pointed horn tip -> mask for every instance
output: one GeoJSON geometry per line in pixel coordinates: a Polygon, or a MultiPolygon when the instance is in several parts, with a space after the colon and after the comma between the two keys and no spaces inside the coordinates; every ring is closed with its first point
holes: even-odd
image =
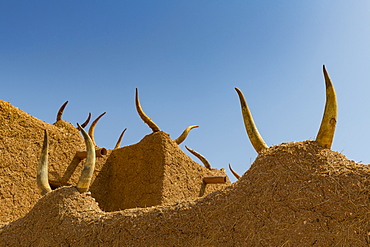
{"type": "Polygon", "coordinates": [[[64,109],[69,102],[68,100],[64,102],[61,108],[64,109]]]}
{"type": "Polygon", "coordinates": [[[233,170],[229,162],[229,168],[232,174],[239,180],[241,176],[233,170]]]}
{"type": "Polygon", "coordinates": [[[325,65],[323,65],[323,71],[325,83],[326,87],[333,87],[333,83],[332,82],[329,74],[327,70],[326,69],[325,65]]]}
{"type": "Polygon", "coordinates": [[[77,129],[83,133],[83,132],[87,132],[86,131],[78,122],[77,125],[77,129]]]}
{"type": "Polygon", "coordinates": [[[65,101],[59,109],[57,114],[56,121],[58,121],[62,120],[62,116],[65,108],[68,103],[68,101],[65,101]]]}
{"type": "Polygon", "coordinates": [[[139,96],[138,88],[136,88],[135,93],[135,101],[136,105],[140,105],[140,101],[139,96]]]}
{"type": "Polygon", "coordinates": [[[324,77],[329,79],[330,81],[330,77],[325,65],[323,65],[323,69],[324,77]]]}
{"type": "MultiPolygon", "coordinates": [[[[238,88],[235,88],[236,91],[239,97],[240,101],[244,101],[244,95],[242,91],[238,88]]],[[[244,103],[243,104],[244,106],[244,103]]]]}
{"type": "Polygon", "coordinates": [[[90,127],[90,129],[93,128],[95,128],[95,126],[100,119],[101,118],[107,113],[105,112],[104,112],[98,116],[93,122],[90,127]]]}
{"type": "Polygon", "coordinates": [[[92,113],[90,112],[89,111],[88,116],[85,122],[80,125],[83,127],[83,128],[87,126],[90,121],[91,117],[92,117],[92,113]]]}
{"type": "Polygon", "coordinates": [[[47,143],[48,139],[48,135],[49,137],[47,129],[44,129],[44,145],[46,141],[47,143]]]}
{"type": "Polygon", "coordinates": [[[327,70],[325,65],[323,65],[323,72],[324,74],[328,74],[327,70]]]}

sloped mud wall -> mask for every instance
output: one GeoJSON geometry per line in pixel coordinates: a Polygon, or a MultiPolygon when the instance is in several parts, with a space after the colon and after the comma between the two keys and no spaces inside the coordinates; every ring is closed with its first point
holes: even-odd
{"type": "Polygon", "coordinates": [[[49,179],[53,187],[70,183],[74,181],[73,173],[80,162],[75,156],[76,150],[84,150],[84,142],[75,127],[68,123],[61,120],[54,125],[48,124],[28,114],[13,106],[9,102],[0,101],[0,221],[4,222],[14,220],[26,214],[38,200],[41,196],[38,190],[36,182],[36,170],[41,151],[44,129],[48,129],[50,142],[49,157],[49,179]]]}
{"type": "Polygon", "coordinates": [[[7,246],[180,246],[368,246],[370,242],[370,232],[369,167],[348,160],[344,155],[322,148],[312,141],[280,144],[263,152],[239,181],[221,190],[194,201],[177,203],[165,206],[131,209],[114,212],[102,212],[92,197],[85,193],[79,194],[76,189],[68,187],[59,189],[43,197],[25,217],[0,228],[0,245],[7,246]]]}
{"type": "MultiPolygon", "coordinates": [[[[114,150],[108,150],[106,157],[97,157],[91,188],[92,195],[97,199],[104,210],[111,211],[133,207],[142,207],[156,205],[174,201],[198,197],[202,176],[224,174],[216,169],[209,171],[186,156],[176,144],[163,132],[155,134],[149,135],[138,144],[114,150]],[[166,176],[172,175],[166,173],[166,166],[177,172],[176,183],[171,185],[163,182],[166,176]],[[167,160],[168,155],[175,156],[167,160]],[[187,188],[192,188],[191,192],[187,192],[187,188]]],[[[60,120],[52,125],[44,122],[26,113],[6,102],[0,100],[0,222],[8,222],[13,221],[27,214],[30,210],[41,197],[36,182],[37,168],[43,142],[44,128],[49,132],[49,178],[50,184],[53,189],[63,186],[77,184],[84,162],[77,157],[76,152],[85,150],[85,143],[76,127],[67,122],[60,120]]],[[[210,186],[205,194],[226,186],[210,186]]]]}
{"type": "Polygon", "coordinates": [[[226,178],[227,182],[224,184],[203,184],[203,177],[214,176],[226,176],[225,172],[218,169],[209,169],[195,162],[178,147],[173,141],[168,138],[163,138],[163,144],[165,144],[165,149],[164,164],[165,162],[164,171],[163,188],[165,188],[162,199],[163,204],[177,202],[190,199],[195,199],[226,187],[231,184],[227,176],[226,178]]]}
{"type": "Polygon", "coordinates": [[[181,150],[175,142],[170,139],[169,135],[161,131],[146,135],[139,143],[113,150],[106,162],[102,172],[97,177],[91,188],[92,196],[98,201],[101,208],[105,211],[114,211],[136,207],[145,207],[169,203],[178,202],[183,200],[194,199],[225,187],[229,185],[229,181],[225,184],[210,184],[206,186],[203,182],[203,178],[207,176],[226,176],[225,173],[217,169],[210,170],[195,162],[181,150]],[[105,188],[103,194],[100,188],[105,188]]]}

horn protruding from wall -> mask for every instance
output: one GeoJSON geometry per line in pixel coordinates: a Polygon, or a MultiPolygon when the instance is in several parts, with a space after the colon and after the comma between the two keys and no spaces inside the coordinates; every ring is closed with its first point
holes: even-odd
{"type": "Polygon", "coordinates": [[[138,89],[136,87],[136,94],[135,98],[136,108],[139,115],[144,122],[145,123],[151,128],[153,132],[156,132],[160,131],[160,128],[155,124],[153,120],[148,117],[144,112],[141,106],[138,93],[138,89]]]}
{"type": "Polygon", "coordinates": [[[210,164],[206,158],[204,156],[197,152],[192,149],[191,149],[186,146],[185,147],[186,149],[195,156],[202,162],[204,166],[210,170],[212,169],[210,164]]]}
{"type": "Polygon", "coordinates": [[[46,129],[44,131],[44,138],[42,150],[39,163],[38,162],[37,177],[37,185],[40,190],[42,195],[44,195],[52,190],[49,183],[48,176],[48,149],[49,145],[48,140],[48,133],[46,129]]]}
{"type": "Polygon", "coordinates": [[[241,176],[236,172],[232,169],[231,165],[230,164],[228,165],[230,170],[235,177],[235,178],[239,180],[241,176]]]}
{"type": "Polygon", "coordinates": [[[191,129],[199,127],[200,126],[190,126],[186,128],[178,138],[174,140],[178,145],[182,143],[185,140],[189,133],[191,129]]]}
{"type": "Polygon", "coordinates": [[[87,132],[78,124],[77,124],[79,129],[81,132],[84,138],[86,146],[87,154],[85,163],[79,180],[77,184],[77,188],[80,193],[86,192],[89,188],[91,183],[92,178],[95,167],[95,159],[96,161],[95,154],[95,146],[92,140],[87,132]]]}
{"type": "Polygon", "coordinates": [[[89,112],[88,117],[85,122],[81,124],[81,127],[84,128],[87,126],[91,118],[92,114],[90,113],[89,112]]]}
{"type": "Polygon", "coordinates": [[[338,109],[337,104],[336,93],[334,87],[327,71],[324,64],[323,69],[326,87],[326,101],[325,108],[321,124],[316,138],[316,142],[320,145],[326,148],[330,149],[332,144],[336,127],[338,109]]]}
{"type": "Polygon", "coordinates": [[[238,94],[240,101],[242,112],[242,114],[247,134],[253,146],[257,153],[259,153],[266,149],[268,149],[268,147],[261,136],[255,124],[252,116],[244,96],[241,90],[237,88],[235,88],[238,94]]]}
{"type": "Polygon", "coordinates": [[[125,132],[126,132],[127,128],[125,128],[120,135],[116,144],[114,148],[115,149],[116,149],[120,148],[122,140],[123,137],[125,132]]]}
{"type": "Polygon", "coordinates": [[[105,112],[103,113],[96,118],[92,123],[89,129],[88,133],[94,145],[95,146],[96,146],[95,137],[94,139],[94,134],[95,128],[97,124],[101,117],[105,115],[107,113],[105,112]]]}
{"type": "Polygon", "coordinates": [[[62,120],[62,116],[65,108],[68,103],[68,101],[66,101],[60,108],[58,111],[56,119],[56,121],[62,120]]]}

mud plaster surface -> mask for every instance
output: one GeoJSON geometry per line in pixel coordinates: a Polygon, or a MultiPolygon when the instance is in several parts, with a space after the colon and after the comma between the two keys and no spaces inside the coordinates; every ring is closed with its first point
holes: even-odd
{"type": "Polygon", "coordinates": [[[122,209],[137,207],[145,207],[170,203],[191,199],[196,199],[211,192],[225,187],[225,185],[210,184],[205,186],[203,182],[203,177],[210,176],[225,176],[225,173],[217,169],[210,170],[195,162],[180,149],[177,144],[170,139],[168,134],[161,131],[146,136],[139,143],[121,148],[113,151],[107,160],[105,166],[110,171],[102,171],[97,177],[96,182],[99,186],[93,184],[92,189],[93,196],[97,199],[102,209],[106,211],[116,211],[122,209]],[[104,186],[100,180],[100,176],[103,176],[103,180],[108,181],[103,198],[95,192],[95,187],[99,187],[104,186]],[[109,179],[105,178],[108,173],[109,179]]]}
{"type": "Polygon", "coordinates": [[[110,212],[105,212],[99,208],[94,197],[87,193],[79,194],[74,187],[64,187],[47,194],[39,200],[28,214],[13,222],[0,224],[0,246],[370,246],[370,233],[369,166],[350,161],[344,155],[321,147],[311,140],[277,145],[261,153],[248,171],[243,175],[239,181],[225,188],[198,199],[144,208],[136,208],[110,212]]]}
{"type": "MultiPolygon", "coordinates": [[[[143,207],[156,205],[188,199],[193,199],[219,189],[226,185],[211,185],[204,187],[201,179],[205,176],[226,175],[217,169],[209,170],[190,159],[164,132],[158,132],[145,137],[140,143],[114,150],[108,150],[108,154],[104,157],[98,157],[90,190],[104,210],[111,211],[133,207],[143,207]]],[[[27,214],[34,205],[41,197],[36,185],[36,170],[42,147],[44,128],[49,132],[49,179],[52,188],[69,185],[75,185],[79,178],[84,161],[77,158],[76,151],[85,150],[85,144],[76,128],[70,123],[60,120],[52,125],[35,118],[6,102],[0,100],[0,222],[6,222],[13,221],[27,214]]]]}
{"type": "Polygon", "coordinates": [[[168,205],[111,212],[104,212],[97,205],[93,197],[87,194],[79,194],[74,188],[68,187],[59,189],[43,197],[25,217],[4,226],[0,232],[0,244],[18,246],[22,245],[41,246],[49,244],[53,246],[101,246],[105,245],[116,246],[368,246],[370,230],[369,203],[369,169],[367,165],[361,165],[347,159],[344,155],[319,147],[315,142],[307,141],[277,145],[259,155],[252,166],[239,181],[226,188],[194,201],[183,202],[168,205]]]}
{"type": "Polygon", "coordinates": [[[50,142],[49,157],[49,178],[52,186],[59,186],[61,183],[66,184],[73,183],[78,178],[71,176],[80,162],[74,158],[76,149],[84,149],[84,143],[76,128],[64,121],[60,121],[54,125],[48,124],[24,112],[13,106],[9,102],[0,101],[0,221],[10,221],[26,214],[32,207],[40,197],[35,181],[36,177],[36,169],[41,151],[44,129],[48,129],[50,142]]]}

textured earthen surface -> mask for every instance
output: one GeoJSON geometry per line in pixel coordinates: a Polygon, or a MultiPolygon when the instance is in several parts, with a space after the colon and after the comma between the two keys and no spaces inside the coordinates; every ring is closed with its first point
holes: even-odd
{"type": "Polygon", "coordinates": [[[139,143],[113,150],[106,161],[102,170],[97,177],[91,188],[92,196],[98,201],[101,208],[105,211],[114,211],[136,207],[145,207],[169,203],[178,202],[183,200],[194,199],[227,186],[230,182],[218,185],[212,184],[205,186],[202,179],[207,176],[225,176],[225,173],[217,169],[209,170],[203,166],[195,162],[181,150],[175,142],[170,139],[169,135],[164,132],[160,131],[145,136],[139,143]]]}
{"type": "MultiPolygon", "coordinates": [[[[25,216],[14,221],[0,224],[0,246],[370,246],[370,216],[369,181],[370,169],[368,165],[358,164],[349,160],[342,154],[323,148],[313,141],[285,143],[269,148],[260,154],[250,168],[236,183],[197,199],[183,200],[162,205],[143,208],[134,208],[111,212],[103,211],[98,205],[93,192],[80,194],[74,187],[61,187],[43,196],[25,216]]],[[[142,142],[158,140],[172,141],[165,138],[165,133],[145,137],[142,142]]],[[[169,155],[164,162],[176,164],[171,157],[175,156],[170,149],[169,155]]],[[[120,160],[125,160],[123,153],[128,151],[116,150],[120,160]]],[[[165,165],[164,174],[169,173],[175,176],[177,171],[169,172],[165,165]]],[[[109,177],[109,172],[105,173],[103,167],[99,174],[109,177]]],[[[176,183],[176,179],[165,183],[176,183]]],[[[173,144],[166,144],[166,148],[173,144]]],[[[99,179],[97,175],[95,182],[99,179]]]]}
{"type": "Polygon", "coordinates": [[[370,238],[369,168],[346,159],[344,155],[322,148],[312,141],[277,145],[260,154],[252,166],[239,181],[226,188],[196,200],[155,207],[129,209],[113,212],[104,212],[97,205],[93,197],[87,194],[79,194],[74,188],[68,187],[59,189],[44,196],[26,216],[14,222],[4,225],[0,231],[0,243],[4,245],[17,246],[27,245],[38,246],[97,246],[101,245],[112,246],[367,246],[370,238]]]}
{"type": "Polygon", "coordinates": [[[80,171],[81,167],[80,161],[74,157],[77,149],[84,149],[84,143],[76,128],[70,124],[61,120],[54,124],[53,126],[35,118],[13,106],[9,102],[0,101],[0,221],[11,221],[25,215],[32,207],[40,197],[36,182],[36,170],[41,151],[44,129],[48,129],[50,142],[49,157],[49,178],[52,186],[60,186],[62,183],[67,184],[75,182],[79,177],[72,175],[75,170],[80,171]]]}
{"type": "MultiPolygon", "coordinates": [[[[204,187],[202,181],[203,176],[226,175],[217,169],[209,170],[193,161],[163,132],[158,132],[145,137],[140,143],[114,150],[109,150],[106,156],[97,158],[92,184],[90,190],[105,211],[112,211],[134,207],[145,207],[189,199],[193,199],[217,190],[227,185],[211,185],[204,187]]],[[[85,150],[85,144],[80,134],[72,124],[61,120],[51,125],[35,118],[6,102],[0,100],[0,222],[7,222],[15,220],[25,215],[41,197],[36,184],[36,170],[42,147],[44,128],[49,131],[49,179],[52,188],[69,185],[76,185],[80,175],[84,160],[80,160],[76,155],[77,151],[85,150]]]]}

